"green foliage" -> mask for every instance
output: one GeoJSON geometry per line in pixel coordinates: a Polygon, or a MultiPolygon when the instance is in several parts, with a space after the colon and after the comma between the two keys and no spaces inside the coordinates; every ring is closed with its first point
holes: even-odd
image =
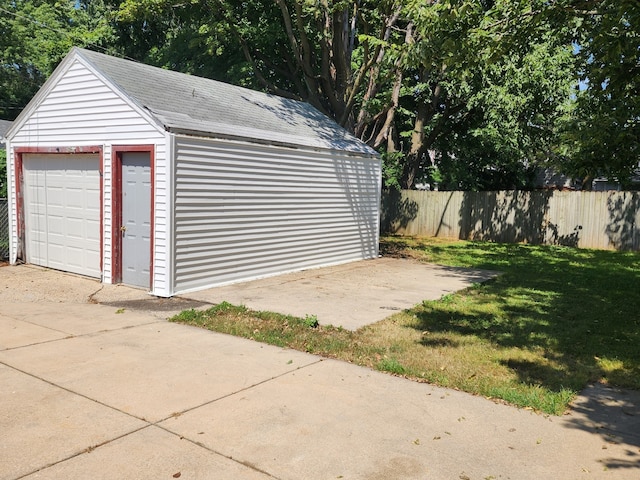
{"type": "Polygon", "coordinates": [[[392,373],[398,375],[402,375],[406,373],[406,369],[400,364],[396,358],[383,358],[376,366],[376,368],[381,371],[392,373]]]}
{"type": "Polygon", "coordinates": [[[534,52],[501,52],[496,45],[513,24],[509,23],[496,32],[491,26],[506,14],[515,15],[510,2],[485,3],[472,1],[407,2],[403,7],[384,2],[362,4],[356,11],[348,2],[329,2],[324,6],[314,2],[252,0],[246,5],[224,0],[213,10],[201,2],[169,2],[165,0],[124,1],[119,8],[119,31],[127,33],[124,47],[128,55],[162,66],[300,98],[312,103],[383,152],[385,187],[403,188],[419,181],[473,189],[524,186],[530,184],[530,165],[545,155],[552,135],[549,130],[558,115],[557,108],[568,96],[566,85],[572,81],[568,63],[556,59],[568,52],[566,46],[549,41],[534,52]],[[347,32],[352,43],[345,44],[340,32],[347,32]],[[352,19],[349,25],[340,23],[343,17],[352,19]],[[430,149],[439,155],[426,154],[430,149]]]}
{"type": "Polygon", "coordinates": [[[556,125],[560,141],[554,146],[550,159],[558,170],[583,180],[583,188],[590,188],[592,178],[602,175],[625,184],[638,165],[640,158],[640,103],[638,94],[640,90],[640,3],[634,0],[604,0],[596,2],[586,2],[582,0],[561,0],[553,2],[531,2],[534,7],[530,15],[522,16],[510,39],[510,45],[522,49],[552,31],[555,37],[572,46],[575,61],[574,76],[581,81],[580,89],[574,91],[572,105],[565,109],[565,117],[556,125]]]}
{"type": "MultiPolygon", "coordinates": [[[[513,12],[514,2],[493,2],[489,5],[476,2],[439,2],[424,25],[418,25],[424,38],[436,37],[420,49],[420,56],[432,65],[444,65],[436,76],[429,74],[431,92],[439,91],[439,97],[427,99],[439,103],[441,110],[432,115],[425,129],[425,148],[430,149],[434,163],[443,177],[439,189],[486,190],[531,188],[535,166],[545,162],[558,139],[556,126],[571,98],[572,88],[576,83],[574,60],[566,39],[549,32],[522,48],[509,48],[514,44],[509,37],[515,25],[504,21],[511,15],[525,15],[529,10],[513,12]],[[455,46],[446,41],[455,38],[455,46]],[[444,51],[442,45],[450,45],[444,51]]],[[[424,10],[435,8],[418,2],[413,9],[424,10]]],[[[423,170],[429,167],[429,161],[415,166],[423,170]]],[[[405,128],[415,128],[414,122],[408,122],[405,128]]],[[[407,110],[417,111],[415,107],[407,110]]]]}
{"type": "Polygon", "coordinates": [[[582,80],[587,82],[587,88],[577,96],[577,105],[565,127],[565,134],[570,146],[568,170],[587,177],[601,174],[624,183],[638,166],[640,155],[640,3],[632,0],[606,0],[599,3],[596,8],[597,13],[588,15],[578,14],[581,20],[580,33],[585,32],[577,39],[581,48],[578,54],[582,67],[582,80]]]}
{"type": "Polygon", "coordinates": [[[310,315],[308,313],[302,321],[303,324],[309,328],[316,328],[319,326],[319,322],[317,316],[315,315],[310,315]]]}
{"type": "Polygon", "coordinates": [[[383,154],[385,187],[408,188],[419,182],[437,183],[441,189],[481,190],[530,187],[535,166],[552,166],[564,173],[587,179],[603,174],[625,182],[638,164],[640,136],[639,54],[640,4],[634,0],[586,2],[579,0],[453,0],[390,2],[311,2],[300,0],[220,0],[215,2],[154,0],[14,0],[3,7],[0,19],[0,118],[14,119],[72,45],[85,46],[164,67],[308,101],[383,154]]]}
{"type": "Polygon", "coordinates": [[[0,57],[2,61],[0,65],[0,118],[14,119],[20,112],[72,46],[98,46],[113,40],[112,31],[109,21],[109,7],[101,0],[84,1],[68,0],[57,1],[37,0],[17,0],[5,3],[0,14],[0,57]]]}
{"type": "Polygon", "coordinates": [[[399,190],[401,189],[401,184],[400,186],[403,164],[402,165],[403,157],[401,152],[382,152],[382,176],[384,187],[399,190]]]}
{"type": "Polygon", "coordinates": [[[243,305],[236,306],[228,302],[224,301],[214,306],[209,309],[210,312],[216,314],[241,314],[247,311],[247,307],[243,305]]]}

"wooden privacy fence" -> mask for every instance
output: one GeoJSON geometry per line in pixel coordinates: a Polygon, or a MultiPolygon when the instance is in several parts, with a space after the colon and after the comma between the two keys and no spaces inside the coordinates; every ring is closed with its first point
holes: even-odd
{"type": "Polygon", "coordinates": [[[448,192],[410,191],[383,191],[382,202],[381,227],[382,233],[513,243],[525,243],[572,246],[586,248],[629,250],[640,250],[640,192],[568,192],[554,191],[448,192]]]}

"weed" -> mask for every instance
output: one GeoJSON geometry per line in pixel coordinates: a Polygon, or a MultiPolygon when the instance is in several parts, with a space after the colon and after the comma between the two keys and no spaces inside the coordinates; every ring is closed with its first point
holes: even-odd
{"type": "Polygon", "coordinates": [[[454,302],[455,301],[455,297],[454,294],[450,293],[443,295],[440,300],[443,304],[450,304],[454,302]]]}
{"type": "Polygon", "coordinates": [[[306,314],[304,320],[302,321],[304,325],[310,328],[317,328],[319,325],[318,319],[316,315],[310,315],[306,314]]]}
{"type": "Polygon", "coordinates": [[[393,374],[402,375],[406,373],[406,369],[394,358],[385,358],[380,361],[376,366],[377,369],[381,371],[385,371],[393,374]]]}

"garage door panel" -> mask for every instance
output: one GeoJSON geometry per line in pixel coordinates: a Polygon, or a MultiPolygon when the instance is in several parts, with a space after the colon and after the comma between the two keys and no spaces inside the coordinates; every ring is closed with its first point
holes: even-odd
{"type": "Polygon", "coordinates": [[[55,208],[64,209],[64,193],[61,188],[49,188],[45,194],[47,201],[47,205],[50,209],[55,208]]]}
{"type": "Polygon", "coordinates": [[[99,157],[94,155],[49,154],[30,154],[24,156],[26,248],[27,261],[35,264],[95,277],[100,277],[100,193],[99,157]]]}
{"type": "Polygon", "coordinates": [[[50,236],[64,237],[65,233],[65,224],[66,220],[63,216],[55,215],[47,214],[47,229],[50,236]]]}
{"type": "Polygon", "coordinates": [[[51,242],[51,238],[49,238],[48,242],[45,246],[47,253],[47,267],[54,268],[62,270],[67,270],[65,267],[66,262],[65,255],[65,249],[62,245],[56,244],[51,242]]]}
{"type": "Polygon", "coordinates": [[[83,248],[70,246],[66,250],[66,256],[65,263],[72,266],[76,268],[83,268],[84,265],[92,262],[92,255],[88,252],[86,252],[83,248]]]}
{"type": "MultiPolygon", "coordinates": [[[[100,223],[97,221],[87,222],[87,230],[85,234],[85,238],[91,241],[95,244],[99,245],[100,241],[100,223]]],[[[99,249],[93,253],[97,255],[99,254],[99,249]]],[[[99,211],[97,214],[99,215],[99,211]]]]}
{"type": "Polygon", "coordinates": [[[86,237],[85,231],[87,226],[83,219],[75,217],[71,217],[67,219],[65,226],[67,227],[66,234],[68,238],[69,236],[69,241],[78,240],[83,241],[86,237]]]}
{"type": "Polygon", "coordinates": [[[47,245],[45,241],[39,240],[35,240],[31,242],[31,254],[29,262],[32,263],[42,265],[46,260],[46,253],[47,245]]]}

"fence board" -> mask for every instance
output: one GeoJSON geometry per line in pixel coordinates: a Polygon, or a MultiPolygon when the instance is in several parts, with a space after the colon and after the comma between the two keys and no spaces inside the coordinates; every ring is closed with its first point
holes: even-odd
{"type": "Polygon", "coordinates": [[[383,233],[514,243],[561,245],[601,249],[640,250],[640,192],[571,192],[549,191],[520,192],[516,191],[486,192],[470,192],[388,191],[383,193],[382,204],[381,229],[383,233]]]}

